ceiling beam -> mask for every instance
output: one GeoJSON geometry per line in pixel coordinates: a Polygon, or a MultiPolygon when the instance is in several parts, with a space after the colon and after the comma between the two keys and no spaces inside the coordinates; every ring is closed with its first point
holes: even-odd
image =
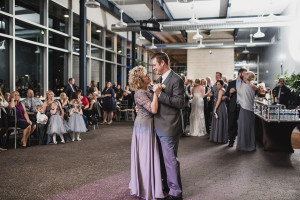
{"type": "MultiPolygon", "coordinates": [[[[165,0],[156,0],[157,3],[165,13],[168,18],[170,21],[174,21],[174,18],[170,12],[165,2],[163,1],[165,0]]],[[[181,33],[186,41],[187,41],[187,34],[185,30],[180,30],[181,33]]]]}
{"type": "MultiPolygon", "coordinates": [[[[120,10],[117,6],[108,0],[97,0],[101,5],[101,7],[111,12],[115,15],[119,17],[121,17],[120,10]]],[[[150,32],[148,31],[144,31],[142,35],[150,41],[152,40],[152,37],[154,37],[156,42],[162,43],[160,42],[162,41],[150,32]]],[[[123,16],[123,21],[127,23],[135,23],[137,22],[130,17],[130,16],[123,12],[122,18],[123,16]]]]}

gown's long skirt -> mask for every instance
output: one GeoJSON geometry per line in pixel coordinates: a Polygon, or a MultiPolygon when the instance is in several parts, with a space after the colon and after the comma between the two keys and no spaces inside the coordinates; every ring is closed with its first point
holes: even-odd
{"type": "Polygon", "coordinates": [[[140,116],[138,115],[135,121],[132,138],[131,151],[131,179],[129,185],[131,195],[141,197],[145,199],[149,199],[164,198],[162,187],[162,183],[159,152],[158,146],[157,139],[154,133],[153,126],[153,118],[149,116],[140,116]]]}

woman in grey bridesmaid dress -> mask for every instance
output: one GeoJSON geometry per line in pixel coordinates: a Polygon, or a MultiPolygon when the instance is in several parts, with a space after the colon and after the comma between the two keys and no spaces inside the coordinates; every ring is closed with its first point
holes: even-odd
{"type": "Polygon", "coordinates": [[[135,95],[135,102],[138,108],[138,112],[135,121],[133,131],[131,149],[131,179],[129,185],[131,195],[145,199],[151,199],[164,198],[162,183],[159,152],[158,145],[153,126],[153,114],[156,114],[158,107],[158,99],[157,95],[150,92],[147,87],[151,82],[149,75],[146,74],[146,68],[139,66],[132,69],[129,73],[129,83],[136,92],[135,95]]]}
{"type": "Polygon", "coordinates": [[[226,101],[221,98],[225,95],[225,90],[223,87],[224,82],[221,80],[217,80],[216,84],[218,89],[218,97],[215,101],[213,114],[212,119],[211,131],[210,136],[210,141],[218,143],[224,143],[224,144],[228,142],[228,119],[227,110],[225,102],[226,101]]]}

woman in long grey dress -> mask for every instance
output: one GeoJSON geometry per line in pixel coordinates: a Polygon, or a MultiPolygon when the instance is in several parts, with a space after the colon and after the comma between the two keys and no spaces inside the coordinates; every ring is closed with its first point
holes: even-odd
{"type": "Polygon", "coordinates": [[[158,104],[158,99],[157,95],[150,92],[147,87],[151,82],[149,75],[146,74],[146,70],[143,66],[138,66],[129,71],[129,82],[132,88],[136,91],[135,96],[135,102],[138,108],[138,113],[134,124],[131,148],[131,179],[129,185],[131,195],[146,199],[164,198],[161,175],[159,151],[156,137],[154,133],[153,124],[153,114],[157,114],[158,104]]]}
{"type": "Polygon", "coordinates": [[[256,149],[255,136],[255,124],[254,105],[255,93],[251,85],[250,81],[254,80],[255,76],[253,72],[249,71],[248,70],[243,78],[244,82],[246,83],[242,84],[238,90],[237,95],[237,100],[240,104],[241,108],[239,113],[238,126],[237,144],[236,148],[237,150],[248,151],[253,151],[256,149]]]}
{"type": "Polygon", "coordinates": [[[214,108],[212,119],[212,122],[210,135],[209,140],[213,142],[220,143],[224,143],[224,144],[228,142],[228,119],[227,110],[225,102],[226,101],[222,99],[225,94],[225,90],[223,87],[224,82],[221,80],[217,80],[216,84],[218,91],[218,97],[219,98],[215,99],[214,108]]]}

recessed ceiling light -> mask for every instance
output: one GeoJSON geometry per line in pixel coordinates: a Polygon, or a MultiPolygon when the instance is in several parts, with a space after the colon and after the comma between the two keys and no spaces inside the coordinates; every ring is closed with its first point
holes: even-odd
{"type": "Polygon", "coordinates": [[[99,29],[97,29],[96,32],[100,33],[102,31],[99,29]]]}

